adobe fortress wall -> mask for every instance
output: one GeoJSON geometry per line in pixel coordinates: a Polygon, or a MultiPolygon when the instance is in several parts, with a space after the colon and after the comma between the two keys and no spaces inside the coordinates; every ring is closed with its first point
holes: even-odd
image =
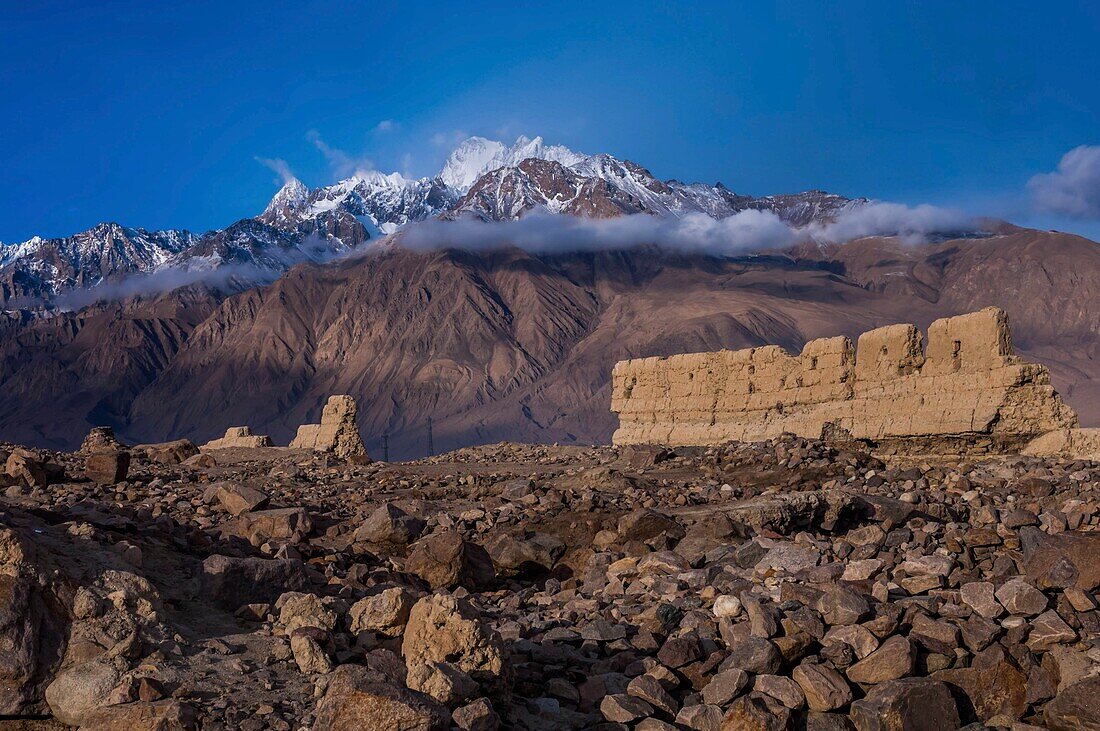
{"type": "Polygon", "coordinates": [[[893,325],[862,333],[855,348],[845,336],[808,341],[799,356],[792,356],[778,346],[635,359],[618,362],[613,371],[612,410],[619,413],[620,425],[613,438],[614,444],[708,445],[732,440],[758,441],[789,432],[812,439],[835,434],[876,441],[947,436],[986,435],[1026,439],[1049,431],[1077,426],[1077,416],[1055,392],[1045,366],[1023,362],[1014,355],[1006,312],[990,307],[982,311],[938,320],[929,327],[927,347],[922,349],[922,333],[912,324],[893,325]]]}

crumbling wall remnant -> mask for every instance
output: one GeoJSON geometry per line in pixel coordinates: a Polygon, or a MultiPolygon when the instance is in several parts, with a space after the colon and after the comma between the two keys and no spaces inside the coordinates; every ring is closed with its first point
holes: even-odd
{"type": "Polygon", "coordinates": [[[272,441],[268,435],[254,435],[249,426],[238,426],[227,429],[224,437],[210,441],[203,445],[201,449],[249,448],[269,447],[273,445],[272,441]]]}
{"type": "Polygon", "coordinates": [[[862,333],[855,348],[845,336],[808,341],[797,357],[776,346],[636,359],[618,362],[613,372],[612,410],[619,413],[620,425],[612,440],[617,444],[707,445],[731,441],[760,441],[787,432],[813,438],[839,434],[867,440],[975,434],[1025,438],[1078,425],[1077,416],[1053,389],[1046,366],[1022,362],[1013,352],[1007,314],[996,308],[938,320],[929,326],[927,347],[922,349],[922,334],[913,324],[892,325],[862,333]]]}
{"type": "Polygon", "coordinates": [[[311,449],[317,451],[331,453],[338,457],[346,459],[367,459],[367,452],[356,424],[357,405],[353,397],[346,395],[332,395],[323,408],[320,424],[305,424],[300,426],[295,437],[290,444],[291,448],[311,449]]]}

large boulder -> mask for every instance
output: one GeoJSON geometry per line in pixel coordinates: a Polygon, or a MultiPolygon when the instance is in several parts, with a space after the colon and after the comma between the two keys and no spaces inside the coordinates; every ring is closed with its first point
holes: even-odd
{"type": "Polygon", "coordinates": [[[1100,677],[1089,677],[1063,689],[1045,706],[1043,718],[1050,731],[1100,731],[1100,677]]]}
{"type": "Polygon", "coordinates": [[[7,475],[21,481],[30,487],[45,487],[48,482],[47,475],[44,463],[28,450],[17,448],[8,455],[5,464],[5,471],[7,475]]]}
{"type": "Polygon", "coordinates": [[[551,570],[564,552],[565,546],[559,539],[544,533],[534,533],[524,538],[520,538],[501,532],[486,541],[485,547],[493,562],[496,571],[502,576],[514,576],[545,573],[551,570]]]}
{"type": "Polygon", "coordinates": [[[364,523],[359,526],[354,535],[354,540],[379,545],[406,545],[420,537],[426,523],[419,518],[410,515],[392,503],[387,503],[374,510],[364,523]]]}
{"type": "Polygon", "coordinates": [[[296,559],[271,560],[258,558],[240,558],[214,554],[203,561],[201,583],[204,596],[217,605],[230,610],[235,610],[245,604],[271,602],[287,591],[303,591],[310,586],[309,576],[303,563],[296,559]]]}
{"type": "Polygon", "coordinates": [[[1018,664],[998,643],[977,655],[970,667],[944,670],[935,673],[933,677],[946,683],[968,698],[978,719],[984,721],[997,716],[1005,716],[1015,719],[1020,718],[1027,709],[1028,676],[1021,670],[1018,664]]]}
{"type": "Polygon", "coordinates": [[[432,662],[450,662],[479,682],[486,691],[500,695],[506,693],[510,679],[503,642],[499,634],[479,618],[477,611],[467,602],[447,594],[436,594],[422,599],[413,606],[405,629],[401,650],[410,673],[415,666],[432,662]]]}
{"type": "Polygon", "coordinates": [[[142,458],[152,462],[170,465],[180,464],[189,458],[199,453],[198,449],[190,440],[182,439],[162,443],[135,445],[131,451],[135,457],[142,458]]]}
{"type": "Polygon", "coordinates": [[[107,697],[110,691],[119,683],[120,672],[106,658],[97,658],[70,667],[58,674],[46,689],[45,697],[53,716],[59,721],[74,726],[82,726],[89,714],[101,707],[109,704],[107,697]]]}
{"type": "Polygon", "coordinates": [[[941,731],[960,728],[960,719],[956,704],[948,687],[942,682],[925,677],[893,680],[875,686],[864,699],[851,703],[851,720],[858,731],[941,731]]]}
{"type": "MultiPolygon", "coordinates": [[[[44,691],[46,684],[61,661],[65,645],[65,612],[54,595],[42,589],[34,546],[25,541],[13,530],[0,527],[0,716],[34,714],[45,711],[44,691]]],[[[61,588],[55,579],[51,588],[61,588]]]]}
{"type": "Polygon", "coordinates": [[[1018,530],[1024,557],[1024,568],[1028,576],[1039,588],[1065,588],[1074,587],[1088,591],[1094,590],[1100,586],[1100,562],[1095,559],[1100,553],[1100,532],[1065,532],[1055,535],[1051,535],[1033,526],[1023,526],[1018,530]]]}
{"type": "Polygon", "coordinates": [[[102,706],[85,713],[81,728],[90,731],[191,731],[196,728],[196,714],[193,706],[174,700],[161,700],[157,701],[139,701],[118,705],[102,706]]]}
{"type": "Polygon", "coordinates": [[[224,483],[217,486],[214,490],[214,496],[217,500],[230,514],[237,516],[260,509],[268,503],[269,497],[265,492],[249,486],[233,483],[224,483]]]}
{"type": "Polygon", "coordinates": [[[317,708],[313,731],[360,731],[364,729],[403,731],[446,731],[450,725],[450,715],[447,708],[428,696],[393,683],[382,674],[362,666],[342,664],[332,675],[324,695],[317,708]]]}
{"type": "Polygon", "coordinates": [[[489,587],[495,578],[495,571],[491,557],[481,546],[466,540],[456,531],[445,531],[430,535],[413,545],[405,562],[405,570],[422,578],[434,589],[452,589],[461,586],[471,590],[479,590],[489,587]]]}
{"type": "Polygon", "coordinates": [[[413,597],[405,587],[392,586],[358,601],[349,608],[348,615],[348,628],[354,635],[363,632],[375,632],[386,636],[395,637],[401,635],[408,620],[413,603],[413,597]]]}
{"type": "Polygon", "coordinates": [[[247,538],[255,547],[269,541],[299,543],[312,529],[312,521],[306,510],[300,507],[289,507],[242,513],[238,518],[239,533],[247,538]]]}
{"type": "Polygon", "coordinates": [[[99,448],[86,454],[84,466],[85,477],[94,482],[105,485],[113,485],[126,479],[128,472],[131,458],[129,452],[124,450],[99,448]]]}

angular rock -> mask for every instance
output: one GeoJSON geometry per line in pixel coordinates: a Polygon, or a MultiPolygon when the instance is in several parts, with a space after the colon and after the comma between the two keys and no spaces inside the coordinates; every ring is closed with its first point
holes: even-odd
{"type": "Polygon", "coordinates": [[[413,606],[403,637],[401,651],[410,672],[415,665],[431,662],[450,662],[469,675],[487,690],[498,694],[506,692],[510,677],[510,670],[507,666],[503,643],[499,634],[483,622],[469,603],[452,596],[439,594],[423,598],[413,606]]]}
{"type": "Polygon", "coordinates": [[[601,713],[606,720],[617,723],[629,723],[639,719],[647,717],[654,713],[654,708],[641,698],[625,694],[612,694],[604,697],[599,706],[601,713]]]}
{"type": "Polygon", "coordinates": [[[754,637],[750,637],[733,646],[723,663],[723,668],[735,668],[755,674],[775,674],[782,664],[782,656],[776,645],[768,639],[754,637]]]}
{"type": "Polygon", "coordinates": [[[817,600],[814,606],[822,615],[825,622],[830,625],[848,625],[857,623],[867,616],[870,610],[867,600],[862,596],[854,591],[838,585],[834,585],[827,588],[817,600]]]}
{"type": "Polygon", "coordinates": [[[1049,731],[1100,731],[1100,677],[1089,677],[1062,690],[1044,707],[1043,718],[1049,731]]]}
{"type": "Polygon", "coordinates": [[[1040,588],[1062,588],[1073,587],[1089,591],[1100,588],[1100,562],[1095,559],[1100,553],[1100,532],[1064,532],[1053,536],[1035,527],[1026,526],[1019,529],[1020,544],[1024,555],[1024,568],[1029,578],[1040,588]]]}
{"type": "Polygon", "coordinates": [[[310,626],[304,626],[296,629],[290,633],[290,646],[295,662],[303,674],[325,674],[331,672],[334,668],[332,661],[324,647],[329,641],[328,633],[316,627],[310,626]]]}
{"type": "Polygon", "coordinates": [[[801,688],[805,696],[807,706],[813,711],[832,711],[849,703],[853,697],[851,689],[844,677],[831,668],[821,665],[804,663],[793,669],[792,678],[801,688]]]}
{"type": "Polygon", "coordinates": [[[323,698],[318,705],[313,728],[319,731],[361,731],[365,729],[400,729],[404,731],[447,731],[451,718],[446,708],[428,696],[395,684],[379,673],[358,665],[340,665],[332,675],[323,698]]]}
{"type": "Polygon", "coordinates": [[[1043,594],[1021,578],[1015,578],[1008,581],[996,590],[995,595],[1000,604],[1011,614],[1016,615],[1033,616],[1039,614],[1047,608],[1048,600],[1043,594]]]}
{"type": "Polygon", "coordinates": [[[679,704],[673,696],[666,690],[658,679],[652,675],[644,674],[632,679],[627,687],[628,695],[640,698],[659,710],[674,717],[679,708],[679,704]]]}
{"type": "Polygon", "coordinates": [[[405,562],[405,570],[422,578],[434,589],[452,589],[460,586],[472,590],[478,590],[489,587],[495,579],[495,571],[491,558],[483,547],[466,540],[456,531],[443,531],[424,538],[413,545],[405,562]]]}
{"type": "Polygon", "coordinates": [[[348,611],[348,629],[353,633],[374,632],[391,637],[399,636],[403,631],[413,605],[413,598],[410,592],[403,587],[389,587],[376,594],[364,598],[355,603],[348,611]]]}
{"type": "Polygon", "coordinates": [[[271,602],[287,591],[301,591],[309,587],[310,583],[307,571],[301,561],[294,559],[272,560],[256,558],[238,558],[215,554],[203,561],[201,582],[204,594],[221,607],[234,611],[245,604],[271,602]]]}
{"type": "Polygon", "coordinates": [[[489,701],[485,698],[479,698],[471,703],[456,709],[451,716],[454,723],[462,731],[497,731],[501,725],[501,720],[489,701]]]}
{"type": "Polygon", "coordinates": [[[130,453],[123,450],[109,450],[98,448],[85,456],[84,467],[85,477],[94,482],[105,485],[114,485],[126,479],[130,464],[130,453]]]}
{"type": "Polygon", "coordinates": [[[413,665],[408,671],[406,684],[409,688],[427,694],[446,706],[452,708],[474,697],[478,692],[478,683],[453,663],[429,661],[425,663],[413,665]]]}
{"type": "Polygon", "coordinates": [[[945,682],[967,698],[977,718],[984,721],[1000,716],[1017,719],[1023,715],[1027,708],[1028,679],[1015,660],[1004,652],[999,645],[995,645],[976,657],[971,667],[937,671],[933,676],[937,680],[945,682]]]}
{"type": "Polygon", "coordinates": [[[858,731],[943,731],[947,729],[958,729],[960,725],[959,713],[954,700],[948,688],[944,683],[928,678],[905,678],[886,682],[873,687],[864,699],[851,703],[851,720],[858,731]]]}
{"type": "Polygon", "coordinates": [[[618,532],[621,540],[625,542],[632,541],[645,541],[656,537],[664,533],[676,538],[681,538],[686,534],[684,530],[676,520],[656,511],[643,508],[624,515],[618,522],[618,532]]]}
{"type": "Polygon", "coordinates": [[[424,521],[409,514],[392,503],[387,503],[374,510],[364,523],[359,526],[354,535],[354,540],[381,545],[406,545],[419,538],[425,526],[424,521]]]}
{"type": "Polygon", "coordinates": [[[1001,615],[1004,611],[1003,607],[998,603],[995,597],[995,589],[993,584],[988,582],[969,582],[961,586],[960,591],[962,601],[980,615],[989,619],[994,619],[1001,615]]]}
{"type": "Polygon", "coordinates": [[[865,658],[848,668],[846,673],[849,680],[862,684],[878,684],[902,678],[910,674],[913,669],[913,649],[908,639],[900,635],[893,635],[883,642],[881,646],[865,658]]]}
{"type": "Polygon", "coordinates": [[[300,507],[290,507],[249,512],[241,514],[238,519],[239,528],[242,535],[246,536],[255,547],[269,541],[298,543],[312,530],[312,521],[305,509],[300,507]]]}
{"type": "Polygon", "coordinates": [[[193,706],[174,700],[142,701],[120,705],[102,706],[91,711],[84,715],[84,722],[81,727],[90,731],[192,731],[197,728],[197,715],[193,706]]]}
{"type": "Polygon", "coordinates": [[[715,674],[702,690],[703,702],[716,706],[725,706],[744,691],[749,684],[750,678],[748,673],[738,668],[733,668],[715,674]]]}
{"type": "Polygon", "coordinates": [[[723,720],[721,731],[784,731],[788,726],[789,714],[784,708],[782,712],[774,712],[761,697],[753,695],[741,697],[734,701],[723,720]]]}
{"type": "Polygon", "coordinates": [[[265,506],[269,500],[269,496],[260,490],[244,485],[232,483],[227,483],[219,486],[215,494],[218,501],[230,514],[237,516],[254,511],[265,506]]]}

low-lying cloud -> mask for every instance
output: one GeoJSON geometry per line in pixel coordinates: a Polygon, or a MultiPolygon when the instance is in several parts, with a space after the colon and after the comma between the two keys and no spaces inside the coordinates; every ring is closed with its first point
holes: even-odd
{"type": "Polygon", "coordinates": [[[412,225],[402,231],[399,240],[403,247],[419,250],[458,248],[472,250],[487,250],[512,246],[536,253],[620,249],[649,244],[680,250],[690,250],[720,254],[759,249],[779,248],[795,242],[791,230],[776,214],[766,211],[746,210],[719,221],[699,212],[677,217],[640,214],[601,219],[533,212],[515,221],[491,222],[469,219],[447,221],[431,220],[412,225]]]}
{"type": "Polygon", "coordinates": [[[450,221],[431,220],[409,226],[400,233],[398,240],[403,247],[418,250],[457,248],[478,251],[512,246],[536,253],[621,249],[644,245],[656,245],[666,249],[718,255],[732,255],[786,248],[806,240],[841,243],[868,236],[897,236],[907,243],[918,243],[933,235],[968,232],[977,229],[973,219],[960,212],[927,205],[913,207],[892,203],[872,202],[840,211],[833,221],[800,228],[792,227],[772,211],[749,209],[719,220],[695,211],[679,217],[636,214],[604,219],[583,218],[535,211],[515,221],[491,222],[469,219],[450,221]]]}
{"type": "Polygon", "coordinates": [[[875,236],[898,237],[908,243],[919,243],[934,235],[969,232],[977,228],[974,218],[960,211],[924,204],[911,207],[903,204],[876,201],[842,210],[833,221],[808,226],[800,231],[813,238],[833,243],[841,243],[861,238],[875,236]]]}
{"type": "Polygon", "coordinates": [[[1033,176],[1028,183],[1035,205],[1041,211],[1082,219],[1100,219],[1100,146],[1082,145],[1071,150],[1062,157],[1055,171],[1033,176]]]}

